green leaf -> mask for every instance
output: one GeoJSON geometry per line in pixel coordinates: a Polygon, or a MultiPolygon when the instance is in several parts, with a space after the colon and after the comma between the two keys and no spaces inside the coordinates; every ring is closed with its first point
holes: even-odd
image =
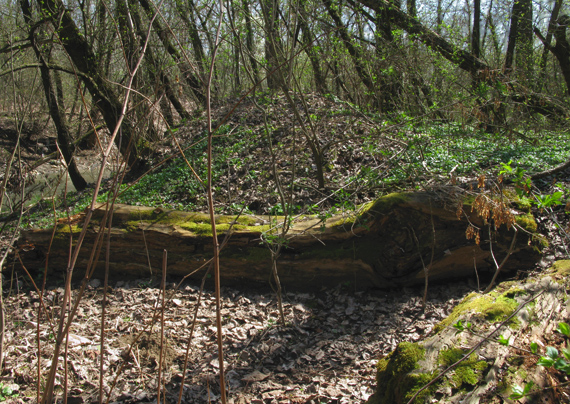
{"type": "Polygon", "coordinates": [[[537,354],[538,350],[538,344],[536,342],[532,342],[530,345],[530,349],[533,354],[537,354]]]}
{"type": "Polygon", "coordinates": [[[462,332],[465,328],[462,320],[458,320],[454,325],[453,323],[453,327],[457,330],[456,334],[458,334],[462,332]]]}
{"type": "Polygon", "coordinates": [[[562,353],[564,357],[568,360],[570,360],[570,347],[566,346],[568,347],[562,349],[562,353]]]}
{"type": "Polygon", "coordinates": [[[556,369],[567,374],[569,374],[570,372],[570,364],[567,363],[564,359],[560,358],[556,360],[553,366],[556,369]]]}
{"type": "Polygon", "coordinates": [[[548,357],[555,360],[556,359],[559,357],[559,354],[557,349],[553,347],[550,346],[546,348],[546,353],[548,357]]]}
{"type": "Polygon", "coordinates": [[[513,400],[517,400],[522,398],[530,393],[530,391],[533,386],[533,382],[530,382],[525,384],[524,388],[519,385],[514,385],[511,387],[512,393],[509,397],[509,399],[513,400]]]}
{"type": "Polygon", "coordinates": [[[552,367],[554,364],[554,359],[549,358],[545,357],[539,357],[541,358],[537,361],[537,365],[545,367],[552,367]]]}
{"type": "Polygon", "coordinates": [[[567,323],[563,322],[560,322],[558,325],[557,331],[568,337],[570,337],[570,327],[567,323]]]}

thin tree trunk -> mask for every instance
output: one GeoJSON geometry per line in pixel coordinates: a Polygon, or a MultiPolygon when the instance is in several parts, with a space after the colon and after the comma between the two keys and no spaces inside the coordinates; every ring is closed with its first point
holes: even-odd
{"type": "Polygon", "coordinates": [[[64,106],[58,103],[58,98],[62,101],[63,95],[60,87],[57,95],[54,88],[47,62],[41,52],[36,40],[36,36],[32,21],[31,8],[28,0],[22,0],[20,4],[25,19],[30,29],[30,38],[34,52],[40,64],[40,72],[45,95],[51,119],[54,123],[57,133],[57,142],[67,166],[69,175],[72,182],[77,191],[82,191],[88,185],[80,173],[73,155],[75,150],[65,115],[64,106]]]}
{"type": "Polygon", "coordinates": [[[473,19],[473,23],[471,43],[471,51],[474,57],[480,58],[480,28],[481,8],[481,4],[480,0],[474,0],[473,19]]]}
{"type": "MultiPolygon", "coordinates": [[[[70,11],[65,8],[62,0],[37,0],[38,6],[44,18],[52,23],[56,32],[59,37],[64,48],[77,69],[81,73],[81,77],[93,99],[94,103],[101,112],[107,126],[112,133],[116,128],[122,106],[108,81],[102,74],[94,52],[80,32],[72,18],[70,11]]],[[[131,167],[138,167],[142,161],[140,156],[149,152],[148,148],[137,143],[131,123],[124,122],[121,128],[121,136],[115,137],[115,142],[122,155],[126,157],[131,167]]]]}
{"type": "Polygon", "coordinates": [[[570,17],[567,15],[562,15],[558,20],[553,34],[556,40],[555,46],[549,45],[536,27],[534,32],[548,49],[554,54],[557,59],[567,86],[567,93],[570,97],[570,44],[567,38],[566,32],[568,27],[570,24],[570,17]]]}
{"type": "Polygon", "coordinates": [[[206,59],[203,46],[195,20],[194,11],[194,4],[192,0],[185,2],[181,0],[176,0],[175,5],[180,17],[188,29],[188,33],[192,47],[194,57],[198,66],[199,74],[200,77],[205,77],[206,66],[205,68],[206,59]]]}
{"type": "Polygon", "coordinates": [[[556,27],[556,23],[563,1],[564,0],[556,0],[551,15],[549,23],[548,30],[545,40],[544,48],[542,52],[539,68],[539,72],[540,76],[538,81],[537,79],[537,91],[541,91],[543,89],[546,76],[547,57],[549,52],[549,47],[551,44],[554,31],[556,27]]]}
{"type": "Polygon", "coordinates": [[[302,38],[304,49],[310,61],[312,68],[316,91],[324,95],[328,93],[325,79],[320,65],[319,56],[315,48],[315,39],[313,34],[308,25],[308,14],[306,8],[306,1],[302,1],[299,5],[300,14],[299,23],[300,28],[302,31],[302,38]]]}
{"type": "Polygon", "coordinates": [[[390,7],[391,3],[386,0],[358,0],[358,2],[372,9],[377,12],[382,12],[382,7],[388,7],[393,23],[407,32],[415,35],[426,45],[437,51],[444,57],[462,69],[474,75],[478,74],[478,72],[490,68],[487,64],[478,58],[458,47],[452,44],[435,32],[424,26],[417,20],[396,7],[390,7]]]}
{"type": "MultiPolygon", "coordinates": [[[[184,58],[180,51],[173,44],[170,39],[170,34],[168,30],[163,27],[158,18],[154,18],[153,21],[153,26],[155,31],[162,43],[166,51],[178,65],[183,77],[198,101],[201,105],[205,105],[206,99],[204,92],[204,88],[203,81],[199,78],[194,69],[184,58]]],[[[151,19],[155,12],[147,0],[138,0],[142,7],[146,11],[148,19],[151,19]]]]}
{"type": "Polygon", "coordinates": [[[287,69],[283,64],[283,48],[278,30],[279,20],[279,4],[277,0],[261,0],[260,2],[265,28],[265,52],[267,67],[267,84],[269,89],[273,91],[279,90],[284,84],[288,89],[287,80],[284,73],[287,69]]]}
{"type": "MultiPolygon", "coordinates": [[[[344,45],[348,52],[355,67],[357,73],[361,81],[373,95],[375,92],[375,87],[374,82],[366,70],[361,53],[353,44],[350,38],[350,36],[346,27],[343,23],[336,9],[331,0],[322,0],[325,6],[329,15],[333,20],[344,45]]],[[[380,12],[383,10],[374,10],[380,12]]]]}
{"type": "MultiPolygon", "coordinates": [[[[145,56],[145,60],[148,67],[146,70],[152,83],[159,83],[164,90],[165,95],[179,115],[182,120],[190,120],[190,115],[178,98],[173,84],[169,78],[160,67],[154,55],[153,49],[149,47],[146,52],[145,56]],[[157,75],[156,70],[160,70],[157,75]]],[[[139,46],[143,46],[146,41],[147,32],[143,29],[142,20],[135,0],[129,0],[129,4],[131,8],[131,13],[137,35],[139,39],[139,46]]],[[[173,117],[172,122],[174,123],[173,117]]]]}
{"type": "Polygon", "coordinates": [[[247,0],[242,0],[242,5],[244,14],[246,34],[246,44],[247,52],[253,75],[254,85],[260,81],[259,67],[257,61],[255,57],[254,34],[252,24],[252,20],[249,1],[247,0]]]}

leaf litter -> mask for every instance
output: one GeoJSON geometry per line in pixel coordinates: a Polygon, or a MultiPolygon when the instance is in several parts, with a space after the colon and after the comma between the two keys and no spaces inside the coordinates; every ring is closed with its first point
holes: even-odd
{"type": "MultiPolygon", "coordinates": [[[[467,283],[459,282],[449,285],[431,286],[426,311],[421,311],[421,288],[356,292],[346,285],[311,293],[285,293],[284,306],[287,324],[280,326],[276,300],[271,292],[256,289],[240,290],[224,287],[222,291],[222,311],[225,371],[230,403],[353,403],[366,401],[375,387],[375,363],[402,341],[418,341],[428,335],[436,323],[446,316],[457,302],[472,289],[467,283]]],[[[202,403],[219,402],[219,366],[217,354],[215,318],[215,299],[213,291],[206,291],[199,299],[199,288],[189,283],[176,289],[174,283],[166,290],[169,297],[164,316],[164,337],[161,344],[160,322],[151,323],[160,301],[160,289],[146,281],[121,281],[108,288],[105,324],[105,338],[103,362],[103,390],[112,403],[156,402],[160,360],[163,364],[161,373],[162,385],[168,402],[177,403],[184,364],[184,358],[193,323],[194,312],[198,306],[195,328],[192,336],[182,398],[182,403],[202,403]]],[[[17,389],[18,395],[14,402],[35,402],[38,366],[38,309],[40,302],[36,291],[12,293],[5,300],[7,314],[5,370],[1,382],[17,389]]],[[[99,384],[101,311],[103,288],[90,286],[82,300],[70,332],[67,350],[68,401],[76,404],[97,402],[99,384]]],[[[43,300],[53,326],[42,316],[39,327],[40,358],[39,367],[44,378],[50,366],[60,302],[64,292],[61,287],[46,290],[43,300]]],[[[64,361],[60,360],[56,390],[59,400],[63,398],[64,361]]]]}

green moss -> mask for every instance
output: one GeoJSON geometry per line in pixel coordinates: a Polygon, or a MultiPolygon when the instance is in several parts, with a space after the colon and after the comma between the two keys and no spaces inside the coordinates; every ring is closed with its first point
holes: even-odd
{"type": "Polygon", "coordinates": [[[70,233],[74,234],[79,233],[82,231],[82,227],[81,227],[77,225],[71,225],[63,223],[64,224],[58,224],[56,227],[55,235],[56,237],[60,236],[69,235],[70,233]]]}
{"type": "Polygon", "coordinates": [[[359,217],[364,217],[368,211],[374,211],[376,215],[376,213],[381,213],[390,212],[394,205],[407,202],[410,198],[409,194],[403,193],[392,193],[381,197],[375,201],[369,206],[364,204],[365,211],[359,212],[359,217]]]}
{"type": "MultiPolygon", "coordinates": [[[[478,360],[476,354],[472,353],[469,358],[464,360],[455,367],[451,376],[451,381],[455,388],[461,389],[468,388],[468,386],[474,386],[479,383],[483,375],[483,371],[487,368],[488,364],[483,360],[478,360]]],[[[452,348],[440,351],[438,358],[438,361],[445,369],[463,358],[466,352],[465,350],[458,348],[452,348]]]]}
{"type": "Polygon", "coordinates": [[[528,291],[522,288],[517,287],[513,287],[506,292],[505,291],[504,296],[508,298],[513,299],[518,296],[520,296],[528,294],[528,291]]]}
{"type": "MultiPolygon", "coordinates": [[[[487,295],[481,295],[474,292],[465,297],[453,310],[447,318],[443,320],[433,328],[436,333],[454,324],[463,314],[471,311],[480,314],[480,316],[491,322],[496,322],[503,321],[512,314],[514,310],[518,307],[518,303],[513,298],[508,297],[510,290],[501,295],[495,293],[491,293],[487,295]]],[[[516,319],[510,325],[517,325],[516,319]]]]}
{"type": "MultiPolygon", "coordinates": [[[[190,213],[173,211],[165,211],[162,209],[141,209],[129,214],[128,220],[123,223],[123,227],[128,231],[135,231],[139,229],[141,223],[152,225],[166,225],[177,226],[185,230],[190,231],[200,236],[207,236],[211,237],[212,233],[210,215],[197,212],[190,213]]],[[[248,231],[261,232],[270,230],[270,225],[258,225],[258,219],[248,216],[241,216],[237,219],[233,216],[216,216],[217,231],[220,233],[226,232],[231,228],[235,231],[248,231]]]]}
{"type": "Polygon", "coordinates": [[[525,230],[531,233],[535,233],[537,231],[537,227],[538,227],[534,217],[531,213],[526,213],[528,214],[520,215],[516,216],[515,220],[517,224],[525,230]]]}
{"type": "MultiPolygon", "coordinates": [[[[421,388],[435,377],[431,374],[413,372],[418,366],[418,361],[423,359],[425,355],[425,349],[420,345],[416,343],[402,342],[398,346],[392,353],[385,358],[379,361],[377,365],[377,387],[376,392],[367,403],[372,404],[396,404],[405,403],[421,388]]],[[[414,401],[414,403],[424,402],[425,397],[431,394],[437,386],[434,385],[422,392],[414,401]]]]}
{"type": "Polygon", "coordinates": [[[140,208],[135,211],[131,212],[128,216],[127,222],[130,221],[155,221],[163,219],[169,215],[164,210],[160,209],[140,208]]]}
{"type": "Polygon", "coordinates": [[[554,263],[548,273],[565,276],[570,275],[570,260],[559,260],[554,263]]]}

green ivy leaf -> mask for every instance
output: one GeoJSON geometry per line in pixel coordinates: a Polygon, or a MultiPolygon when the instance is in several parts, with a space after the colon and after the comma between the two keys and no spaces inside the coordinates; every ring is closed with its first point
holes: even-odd
{"type": "Polygon", "coordinates": [[[530,349],[533,354],[537,354],[538,350],[538,344],[536,342],[532,342],[530,345],[530,349]]]}

